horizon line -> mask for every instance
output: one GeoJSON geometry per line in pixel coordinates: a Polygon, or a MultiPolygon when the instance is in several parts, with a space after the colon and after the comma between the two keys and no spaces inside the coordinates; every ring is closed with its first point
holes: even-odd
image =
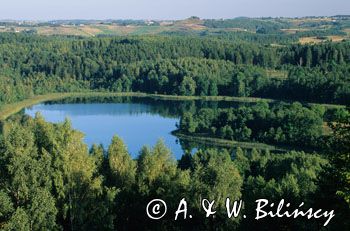
{"type": "Polygon", "coordinates": [[[162,19],[142,18],[136,19],[138,18],[108,18],[104,19],[92,18],[68,18],[46,19],[15,19],[7,18],[1,19],[0,17],[0,22],[15,22],[19,21],[26,22],[41,22],[64,21],[124,21],[128,20],[137,21],[178,21],[185,20],[193,18],[198,18],[201,20],[226,20],[242,18],[253,19],[270,19],[268,18],[275,19],[283,19],[310,18],[334,17],[350,17],[350,14],[338,14],[336,15],[316,15],[294,16],[253,16],[255,17],[247,16],[224,17],[222,18],[202,18],[194,15],[186,18],[162,19]]]}

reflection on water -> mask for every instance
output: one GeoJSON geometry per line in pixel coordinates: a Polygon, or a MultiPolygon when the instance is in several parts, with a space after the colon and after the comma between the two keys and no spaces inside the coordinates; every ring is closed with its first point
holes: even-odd
{"type": "Polygon", "coordinates": [[[59,101],[36,105],[25,109],[25,113],[33,117],[36,112],[40,112],[48,122],[61,122],[68,117],[71,121],[74,128],[82,131],[85,135],[85,142],[90,146],[95,143],[101,143],[106,149],[109,145],[113,135],[118,135],[124,140],[132,156],[136,157],[143,145],[153,146],[159,139],[163,139],[165,143],[172,151],[177,159],[181,157],[185,149],[191,151],[196,150],[200,146],[195,144],[177,140],[177,138],[170,133],[175,130],[181,114],[185,111],[194,111],[204,107],[233,107],[238,105],[232,102],[215,102],[193,101],[180,101],[158,100],[149,98],[121,97],[116,97],[112,98],[89,98],[67,99],[59,101]]]}
{"type": "Polygon", "coordinates": [[[180,145],[176,142],[176,138],[169,133],[176,128],[175,125],[178,119],[164,117],[150,113],[150,108],[145,105],[135,104],[97,104],[70,104],[36,105],[29,109],[26,109],[26,114],[33,116],[36,112],[40,111],[47,121],[54,122],[61,122],[67,117],[71,120],[74,128],[80,130],[86,135],[85,142],[90,146],[94,143],[102,143],[104,147],[108,147],[111,139],[115,134],[119,135],[127,145],[130,152],[134,158],[143,145],[154,145],[157,140],[161,138],[165,141],[166,145],[170,148],[176,156],[181,156],[182,153],[180,145]]]}

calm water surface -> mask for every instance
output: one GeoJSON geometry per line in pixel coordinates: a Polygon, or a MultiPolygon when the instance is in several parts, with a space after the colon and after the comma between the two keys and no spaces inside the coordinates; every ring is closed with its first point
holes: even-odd
{"type": "Polygon", "coordinates": [[[200,146],[196,144],[189,144],[184,141],[180,141],[170,133],[175,130],[181,114],[185,111],[194,111],[204,107],[230,107],[236,105],[236,103],[192,101],[174,101],[132,97],[111,97],[113,98],[77,99],[68,99],[35,105],[24,110],[26,114],[34,117],[36,112],[40,112],[47,121],[56,123],[61,122],[67,117],[71,120],[73,128],[82,131],[85,135],[85,142],[91,147],[92,144],[102,144],[107,149],[114,135],[120,136],[126,144],[131,155],[136,158],[143,145],[154,146],[158,139],[163,139],[165,143],[171,150],[177,159],[181,158],[184,149],[191,151],[196,150],[200,146]]]}
{"type": "Polygon", "coordinates": [[[143,104],[125,103],[94,103],[84,104],[78,103],[68,104],[57,103],[59,104],[41,104],[25,109],[25,113],[33,117],[36,112],[40,112],[48,122],[61,122],[68,117],[71,121],[74,128],[82,131],[85,135],[85,142],[90,146],[95,143],[101,143],[107,149],[113,136],[117,135],[121,137],[127,145],[129,151],[135,158],[143,145],[147,145],[152,146],[156,143],[158,139],[163,139],[165,143],[177,157],[182,155],[181,147],[176,137],[169,133],[176,129],[176,123],[180,120],[177,118],[167,118],[158,114],[151,113],[151,107],[143,104]]]}

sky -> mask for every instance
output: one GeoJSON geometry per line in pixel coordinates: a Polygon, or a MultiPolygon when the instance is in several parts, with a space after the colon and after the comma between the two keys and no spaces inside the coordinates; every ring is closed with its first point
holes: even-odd
{"type": "Polygon", "coordinates": [[[350,0],[8,0],[3,0],[0,3],[0,19],[31,20],[77,19],[183,19],[192,16],[209,19],[231,18],[242,16],[253,17],[266,17],[270,16],[275,17],[283,16],[288,17],[315,16],[328,16],[342,14],[350,14],[350,0]]]}

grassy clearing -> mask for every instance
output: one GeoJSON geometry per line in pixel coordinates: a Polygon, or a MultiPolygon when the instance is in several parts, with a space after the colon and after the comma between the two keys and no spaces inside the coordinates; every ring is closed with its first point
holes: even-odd
{"type": "MultiPolygon", "coordinates": [[[[149,97],[157,99],[168,100],[193,100],[216,101],[227,101],[245,103],[250,103],[265,102],[269,103],[278,102],[277,100],[261,98],[249,97],[241,97],[219,96],[181,96],[173,95],[151,94],[136,92],[123,92],[119,93],[107,92],[74,92],[70,93],[54,93],[43,95],[38,95],[28,99],[14,103],[10,104],[3,105],[0,109],[0,121],[6,119],[13,114],[17,113],[24,108],[40,103],[47,101],[56,100],[72,97],[122,97],[120,96],[129,97],[149,97]]],[[[325,104],[319,104],[327,108],[333,108],[346,107],[342,105],[325,104]]],[[[308,105],[312,105],[311,103],[308,105]]]]}
{"type": "Polygon", "coordinates": [[[315,43],[315,44],[328,41],[335,42],[340,42],[347,38],[345,37],[347,36],[339,36],[333,35],[335,36],[325,36],[324,38],[322,37],[303,37],[299,39],[299,42],[302,44],[306,44],[315,43]]]}
{"type": "Polygon", "coordinates": [[[347,33],[348,36],[350,36],[350,28],[349,28],[342,30],[346,33],[347,33]]]}
{"type": "MultiPolygon", "coordinates": [[[[36,27],[38,34],[45,35],[75,35],[91,37],[91,36],[104,35],[112,35],[123,36],[132,35],[153,34],[157,34],[164,31],[166,31],[170,28],[163,26],[136,26],[132,25],[124,26],[118,25],[112,24],[114,25],[107,25],[94,24],[90,25],[86,25],[78,26],[74,25],[54,27],[45,26],[41,27],[36,27]]],[[[19,29],[21,30],[28,29],[24,27],[19,29]]],[[[175,27],[171,27],[172,29],[176,29],[175,27]]]]}
{"type": "Polygon", "coordinates": [[[266,70],[266,75],[271,78],[277,79],[281,79],[283,80],[288,78],[288,71],[282,70],[276,70],[270,69],[272,70],[266,70]]]}
{"type": "Polygon", "coordinates": [[[332,133],[332,129],[330,127],[327,122],[323,122],[323,126],[322,127],[324,136],[325,135],[330,135],[332,133]]]}
{"type": "Polygon", "coordinates": [[[301,32],[310,31],[310,29],[304,28],[292,28],[288,29],[282,29],[280,30],[287,34],[296,34],[297,32],[301,32]]]}

